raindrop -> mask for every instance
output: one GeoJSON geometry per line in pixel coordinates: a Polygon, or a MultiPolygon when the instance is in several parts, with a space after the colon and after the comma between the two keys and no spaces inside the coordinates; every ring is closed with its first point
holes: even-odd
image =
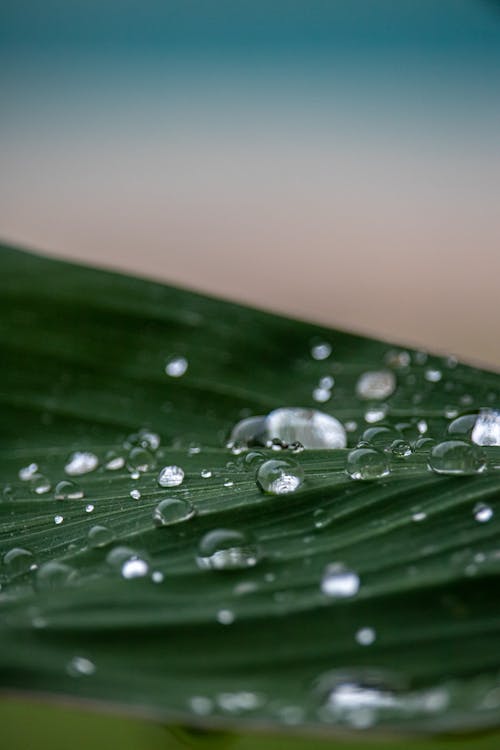
{"type": "Polygon", "coordinates": [[[332,349],[331,345],[326,342],[321,342],[312,346],[311,351],[311,355],[314,360],[321,361],[327,359],[331,355],[332,349]]]}
{"type": "Polygon", "coordinates": [[[221,624],[225,625],[229,625],[233,623],[235,619],[234,612],[228,609],[220,609],[217,614],[217,621],[221,624]]]}
{"type": "Polygon", "coordinates": [[[419,439],[415,442],[413,447],[414,453],[419,454],[423,454],[427,453],[436,445],[436,441],[431,438],[426,438],[424,437],[419,439]]]}
{"type": "Polygon", "coordinates": [[[114,535],[112,531],[107,527],[100,525],[96,525],[91,527],[88,533],[88,539],[90,547],[98,548],[103,547],[111,543],[114,539],[114,535]]]}
{"type": "Polygon", "coordinates": [[[48,478],[40,474],[35,474],[30,481],[30,489],[34,494],[39,495],[45,494],[50,491],[52,485],[48,478]]]}
{"type": "Polygon", "coordinates": [[[154,456],[147,449],[140,447],[135,447],[130,450],[127,459],[127,467],[129,471],[144,473],[154,468],[155,462],[154,456]]]}
{"type": "Polygon", "coordinates": [[[94,663],[88,659],[84,657],[79,656],[75,656],[67,665],[67,671],[70,676],[78,677],[83,676],[90,676],[96,671],[96,667],[94,663]]]}
{"type": "Polygon", "coordinates": [[[315,528],[319,529],[327,527],[332,521],[332,515],[323,508],[317,508],[313,513],[313,520],[315,528]]]}
{"type": "Polygon", "coordinates": [[[64,518],[62,515],[58,514],[54,516],[54,522],[56,525],[60,525],[63,523],[64,519],[64,518]]]}
{"type": "Polygon", "coordinates": [[[160,571],[153,571],[151,578],[154,583],[162,583],[164,580],[164,574],[160,571]]]}
{"type": "Polygon", "coordinates": [[[468,475],[480,473],[485,470],[486,466],[484,455],[478,447],[462,441],[456,440],[448,440],[435,445],[431,452],[428,465],[430,469],[439,474],[454,475],[468,475]]]}
{"type": "Polygon", "coordinates": [[[298,441],[307,449],[327,449],[344,448],[347,442],[345,429],[339,420],[332,416],[314,409],[308,409],[296,407],[282,407],[271,412],[267,418],[267,433],[271,439],[276,438],[289,444],[298,441]]]}
{"type": "Polygon", "coordinates": [[[319,387],[322,389],[331,390],[333,387],[335,383],[333,376],[329,376],[324,376],[320,378],[319,383],[319,387]]]}
{"type": "Polygon", "coordinates": [[[297,463],[289,459],[272,459],[264,462],[258,469],[256,476],[257,485],[265,493],[276,495],[287,494],[293,492],[299,488],[303,482],[304,472],[301,466],[297,463]]]}
{"type": "Polygon", "coordinates": [[[473,442],[478,445],[485,446],[500,446],[500,410],[486,408],[482,408],[476,420],[473,428],[471,437],[473,442]]]}
{"type": "Polygon", "coordinates": [[[160,502],[158,504],[153,511],[153,522],[158,527],[163,527],[179,523],[188,520],[194,516],[196,512],[194,507],[189,501],[179,498],[166,498],[160,502]]]}
{"type": "Polygon", "coordinates": [[[204,469],[200,471],[200,476],[205,479],[213,477],[212,476],[212,471],[208,469],[204,469]]]}
{"type": "Polygon", "coordinates": [[[334,563],[328,565],[325,569],[321,581],[321,591],[329,597],[342,599],[354,597],[358,592],[360,585],[360,580],[358,574],[347,568],[341,563],[334,563]]]}
{"type": "Polygon", "coordinates": [[[410,445],[407,441],[402,439],[398,439],[393,442],[390,447],[390,450],[393,456],[397,458],[407,458],[412,454],[412,450],[410,445]]]}
{"type": "Polygon", "coordinates": [[[55,561],[49,561],[40,566],[36,573],[36,585],[38,589],[43,590],[55,589],[72,583],[77,579],[77,574],[75,570],[66,564],[55,561]]]}
{"type": "Polygon", "coordinates": [[[184,481],[184,472],[181,467],[174,465],[170,465],[162,468],[157,479],[158,484],[163,487],[170,487],[179,486],[184,481]]]}
{"type": "Polygon", "coordinates": [[[412,514],[412,520],[415,522],[420,522],[426,519],[427,518],[427,514],[422,511],[418,511],[412,514]]]}
{"type": "Polygon", "coordinates": [[[209,532],[202,537],[199,546],[196,560],[199,567],[203,569],[224,570],[242,569],[255,566],[259,560],[259,550],[255,543],[242,533],[235,530],[221,528],[209,532]]]}
{"type": "Polygon", "coordinates": [[[364,418],[367,423],[371,424],[379,422],[383,420],[387,414],[387,408],[384,404],[379,407],[375,407],[369,408],[365,411],[364,418]]]}
{"type": "Polygon", "coordinates": [[[125,465],[125,458],[121,455],[115,451],[109,451],[106,455],[105,459],[104,468],[109,471],[116,471],[122,469],[125,465]]]}
{"type": "Polygon", "coordinates": [[[92,504],[87,504],[85,508],[85,512],[90,513],[94,511],[94,505],[92,504]]]}
{"type": "Polygon", "coordinates": [[[392,350],[387,352],[384,358],[385,363],[389,366],[398,369],[407,367],[410,365],[411,359],[409,352],[402,350],[392,350]]]}
{"type": "Polygon", "coordinates": [[[493,509],[489,506],[482,503],[478,503],[474,508],[474,517],[477,522],[484,523],[490,521],[494,515],[493,509]]]}
{"type": "Polygon", "coordinates": [[[232,430],[229,440],[228,447],[235,445],[243,445],[250,446],[254,444],[264,445],[266,441],[266,416],[252,416],[244,419],[238,422],[232,430]]]}
{"type": "Polygon", "coordinates": [[[54,494],[55,500],[70,500],[81,499],[85,496],[83,490],[74,482],[70,480],[62,480],[56,485],[54,494]]]}
{"type": "Polygon", "coordinates": [[[372,480],[379,479],[388,475],[390,471],[386,456],[381,452],[373,448],[357,448],[349,452],[347,458],[346,471],[351,478],[357,480],[372,480]]]}
{"type": "Polygon", "coordinates": [[[113,567],[119,570],[123,578],[128,579],[132,579],[146,576],[149,571],[149,563],[135,551],[125,546],[118,546],[109,552],[106,558],[107,563],[113,567]]]}
{"type": "Polygon", "coordinates": [[[94,471],[97,467],[99,462],[98,458],[94,453],[87,451],[76,451],[70,455],[64,469],[66,474],[70,476],[80,476],[94,471]]]}
{"type": "Polygon", "coordinates": [[[313,400],[319,403],[324,403],[328,401],[331,397],[331,391],[328,389],[319,387],[314,389],[312,394],[313,400]]]}
{"type": "Polygon", "coordinates": [[[438,382],[442,379],[442,373],[439,369],[431,368],[427,368],[424,375],[426,380],[433,383],[438,382]]]}
{"type": "Polygon", "coordinates": [[[356,392],[359,398],[367,400],[382,400],[387,398],[392,395],[396,388],[396,378],[393,372],[389,370],[382,370],[380,371],[371,371],[363,373],[358,380],[356,386],[356,392]]]}
{"type": "Polygon", "coordinates": [[[360,442],[363,444],[366,443],[371,447],[382,449],[389,449],[393,442],[402,438],[402,435],[400,431],[392,427],[382,426],[370,427],[364,431],[360,442]]]}
{"type": "Polygon", "coordinates": [[[355,637],[357,642],[361,645],[366,646],[370,645],[374,643],[376,639],[376,633],[374,629],[370,627],[363,627],[357,631],[355,637]]]}
{"type": "Polygon", "coordinates": [[[167,360],[165,367],[165,372],[168,376],[176,378],[183,376],[186,372],[188,368],[188,361],[185,357],[181,356],[173,356],[167,360]]]}
{"type": "Polygon", "coordinates": [[[130,491],[130,497],[135,500],[139,500],[141,497],[141,493],[138,489],[134,489],[130,491]]]}
{"type": "Polygon", "coordinates": [[[478,418],[478,414],[467,414],[456,418],[450,423],[447,430],[448,434],[454,438],[459,439],[470,440],[472,437],[472,433],[478,418]]]}
{"type": "Polygon", "coordinates": [[[223,484],[224,487],[229,488],[234,486],[234,482],[232,480],[226,479],[223,484]]]}
{"type": "Polygon", "coordinates": [[[17,575],[25,573],[30,569],[33,564],[34,559],[32,553],[28,550],[18,547],[14,547],[5,554],[3,558],[3,563],[13,574],[17,575]]]}
{"type": "Polygon", "coordinates": [[[34,462],[20,469],[18,473],[19,479],[23,481],[28,481],[32,479],[36,475],[38,471],[38,465],[34,462]]]}

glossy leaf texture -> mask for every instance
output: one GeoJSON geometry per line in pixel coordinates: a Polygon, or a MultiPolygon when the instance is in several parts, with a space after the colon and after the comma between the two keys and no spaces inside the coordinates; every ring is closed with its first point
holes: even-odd
{"type": "Polygon", "coordinates": [[[0,429],[0,689],[85,699],[128,708],[171,725],[235,732],[284,732],[329,738],[414,736],[493,729],[500,721],[500,600],[496,594],[500,567],[500,447],[472,445],[469,428],[458,435],[464,450],[474,451],[472,470],[441,474],[429,469],[435,444],[458,437],[448,430],[457,417],[500,406],[500,376],[441,357],[270,314],[152,282],[48,259],[4,247],[0,249],[1,424],[0,429]],[[244,417],[264,415],[280,407],[303,407],[334,416],[347,427],[347,449],[302,450],[278,444],[250,449],[262,453],[253,462],[244,446],[226,447],[232,428],[244,417]],[[256,482],[256,467],[265,459],[293,461],[303,469],[304,483],[288,494],[264,494],[256,482]],[[374,449],[387,470],[369,480],[355,479],[345,469],[362,440],[361,450],[374,449]],[[383,399],[360,394],[360,376],[380,371],[394,374],[394,390],[383,399]],[[223,530],[235,534],[215,562],[207,551],[206,534],[223,530]],[[87,474],[67,474],[69,455],[88,452],[99,461],[87,474]],[[181,484],[160,487],[157,476],[164,466],[179,466],[185,475],[181,484]],[[374,446],[366,438],[367,428],[388,426],[387,440],[374,446]],[[168,523],[159,522],[157,506],[169,498],[174,502],[162,508],[168,523]]]}

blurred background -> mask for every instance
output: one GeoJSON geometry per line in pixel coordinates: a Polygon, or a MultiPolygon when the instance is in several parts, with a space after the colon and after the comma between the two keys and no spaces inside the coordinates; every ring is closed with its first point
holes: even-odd
{"type": "Polygon", "coordinates": [[[0,238],[44,252],[140,274],[315,321],[452,353],[500,367],[500,344],[497,328],[500,285],[500,4],[492,0],[308,0],[268,1],[122,0],[47,0],[43,3],[0,0],[0,238]]]}

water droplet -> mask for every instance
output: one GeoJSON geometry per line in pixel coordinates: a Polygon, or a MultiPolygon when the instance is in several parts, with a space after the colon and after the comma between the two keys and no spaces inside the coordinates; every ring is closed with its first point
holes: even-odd
{"type": "Polygon", "coordinates": [[[136,435],[130,436],[128,439],[131,445],[144,448],[156,452],[160,446],[161,440],[158,434],[146,428],[142,428],[136,435]]]}
{"type": "Polygon", "coordinates": [[[398,439],[393,442],[390,447],[390,450],[393,456],[397,458],[407,458],[412,454],[412,450],[410,445],[407,441],[402,439],[398,439]]]}
{"type": "Polygon", "coordinates": [[[159,527],[167,526],[179,523],[188,520],[194,516],[196,512],[194,507],[189,501],[178,498],[164,498],[156,507],[153,512],[153,520],[155,525],[159,527]]]}
{"type": "Polygon", "coordinates": [[[442,373],[439,369],[431,368],[427,368],[424,376],[427,381],[434,383],[439,382],[442,378],[442,373]]]}
{"type": "Polygon", "coordinates": [[[57,513],[54,517],[54,523],[57,525],[63,524],[64,518],[62,515],[58,514],[57,513]]]}
{"type": "Polygon", "coordinates": [[[18,575],[25,573],[30,569],[34,562],[33,554],[28,550],[19,547],[15,547],[11,549],[4,555],[3,560],[4,565],[8,567],[13,574],[18,575]]]}
{"type": "Polygon", "coordinates": [[[20,469],[18,473],[19,479],[23,481],[29,481],[37,474],[38,470],[38,465],[34,462],[20,469]]]}
{"type": "Polygon", "coordinates": [[[49,561],[40,566],[36,573],[36,585],[38,589],[43,590],[53,589],[68,585],[74,582],[77,578],[77,574],[75,570],[66,564],[55,561],[49,561]]]}
{"type": "Polygon", "coordinates": [[[184,481],[184,472],[181,467],[174,465],[170,465],[162,468],[157,479],[158,484],[163,487],[170,487],[179,486],[184,481]]]}
{"type": "Polygon", "coordinates": [[[216,529],[205,534],[201,539],[198,550],[197,563],[199,567],[203,569],[224,570],[241,569],[255,566],[259,559],[259,550],[255,543],[242,533],[238,531],[229,529],[216,529]]]}
{"type": "Polygon", "coordinates": [[[410,365],[411,359],[409,352],[402,350],[391,350],[386,353],[384,359],[385,363],[389,366],[398,369],[405,368],[410,365]]]}
{"type": "Polygon", "coordinates": [[[130,450],[127,459],[127,467],[129,471],[134,471],[144,473],[155,467],[155,460],[153,455],[146,448],[136,447],[130,450]]]}
{"type": "Polygon", "coordinates": [[[151,578],[154,583],[162,583],[164,580],[164,574],[160,571],[153,571],[151,578]]]}
{"type": "Polygon", "coordinates": [[[422,419],[417,422],[417,429],[420,435],[423,435],[427,433],[428,429],[428,424],[426,420],[422,419]]]}
{"type": "Polygon", "coordinates": [[[313,520],[315,528],[319,529],[327,527],[332,521],[332,515],[324,509],[318,507],[313,513],[313,520]]]}
{"type": "Polygon", "coordinates": [[[130,491],[130,497],[135,500],[139,500],[141,497],[141,493],[138,489],[134,489],[130,491]]]}
{"type": "Polygon", "coordinates": [[[328,565],[325,569],[321,581],[321,591],[326,595],[333,598],[350,598],[354,596],[358,593],[360,585],[360,580],[358,574],[347,568],[341,563],[334,563],[328,565]]]}
{"type": "Polygon", "coordinates": [[[100,525],[96,525],[91,527],[88,533],[88,539],[90,547],[98,548],[103,547],[111,543],[114,539],[114,535],[112,531],[107,527],[100,525]]]}
{"type": "Polygon", "coordinates": [[[212,471],[208,469],[204,469],[200,471],[200,476],[205,479],[213,477],[212,476],[212,471]]]}
{"type": "Polygon", "coordinates": [[[374,643],[376,639],[376,633],[374,629],[370,627],[363,627],[357,631],[355,637],[357,642],[361,645],[366,646],[370,645],[374,643]]]}
{"type": "Polygon", "coordinates": [[[326,342],[321,342],[312,346],[311,351],[311,355],[314,360],[321,361],[327,359],[331,355],[332,349],[331,345],[326,342]]]}
{"type": "Polygon", "coordinates": [[[386,456],[381,452],[373,448],[357,448],[349,452],[347,457],[346,470],[348,474],[352,479],[359,480],[373,480],[382,478],[389,474],[389,468],[386,456]]]}
{"type": "Polygon", "coordinates": [[[273,410],[267,417],[267,433],[270,438],[276,438],[287,443],[300,442],[305,449],[327,449],[344,448],[347,442],[345,429],[339,420],[332,416],[314,409],[308,409],[296,407],[284,407],[273,410]]]}
{"type": "Polygon", "coordinates": [[[488,408],[482,408],[476,420],[472,430],[471,439],[475,444],[483,446],[500,446],[500,410],[488,408]]]}
{"type": "Polygon", "coordinates": [[[415,442],[413,447],[414,453],[419,454],[424,454],[429,452],[433,448],[436,443],[435,439],[429,438],[420,438],[415,442]]]}
{"type": "Polygon", "coordinates": [[[319,387],[314,389],[312,394],[313,400],[319,403],[326,403],[331,397],[331,391],[328,389],[319,387]]]}
{"type": "Polygon", "coordinates": [[[474,517],[477,522],[484,523],[489,521],[493,518],[494,514],[493,509],[489,506],[483,503],[478,503],[474,508],[474,517]]]}
{"type": "Polygon", "coordinates": [[[468,475],[480,473],[485,470],[486,466],[484,455],[478,447],[459,440],[448,440],[435,445],[431,452],[429,460],[429,468],[438,474],[455,475],[468,475]]]}
{"type": "Polygon", "coordinates": [[[426,519],[427,518],[427,514],[425,512],[421,511],[417,511],[412,514],[412,520],[415,522],[420,522],[426,519]]]}
{"type": "Polygon", "coordinates": [[[254,416],[243,419],[236,424],[233,429],[230,436],[228,446],[239,445],[250,446],[255,444],[264,445],[266,441],[267,428],[265,416],[254,416]]]}
{"type": "Polygon", "coordinates": [[[396,388],[396,378],[393,372],[389,370],[381,370],[379,371],[371,371],[363,373],[358,380],[356,386],[356,392],[359,398],[367,400],[382,400],[387,398],[392,395],[396,388]]]}
{"type": "Polygon", "coordinates": [[[110,451],[106,454],[104,466],[106,470],[111,471],[116,471],[122,469],[125,465],[125,458],[121,455],[115,451],[110,451]]]}
{"type": "Polygon", "coordinates": [[[89,473],[95,470],[99,463],[98,457],[94,453],[87,451],[76,451],[70,455],[64,469],[66,474],[70,476],[77,476],[89,473]]]}
{"type": "Polygon", "coordinates": [[[402,438],[400,431],[391,427],[381,425],[379,426],[367,428],[363,433],[361,440],[362,444],[367,444],[371,447],[382,449],[389,449],[391,445],[394,441],[402,438]]]}
{"type": "Polygon", "coordinates": [[[56,500],[70,500],[81,499],[85,496],[83,490],[74,482],[70,480],[61,480],[56,486],[54,496],[56,500]]]}
{"type": "Polygon", "coordinates": [[[448,434],[458,439],[470,440],[472,436],[472,432],[475,426],[478,416],[477,414],[467,414],[456,418],[450,423],[447,430],[448,434]]]}
{"type": "Polygon", "coordinates": [[[45,494],[50,491],[52,485],[49,479],[43,475],[39,474],[35,474],[30,481],[30,489],[34,494],[39,495],[45,494]]]}
{"type": "Polygon", "coordinates": [[[165,367],[165,372],[168,376],[176,378],[183,376],[186,372],[188,368],[188,361],[185,357],[181,356],[173,356],[167,360],[165,367]]]}
{"type": "Polygon", "coordinates": [[[234,612],[228,609],[220,609],[217,614],[217,621],[221,624],[225,625],[229,625],[233,623],[235,619],[234,612]]]}
{"type": "Polygon", "coordinates": [[[217,696],[217,702],[221,709],[229,713],[238,714],[255,710],[264,703],[264,696],[248,691],[240,691],[236,692],[231,692],[219,693],[217,696]]]}
{"type": "Polygon", "coordinates": [[[94,505],[92,504],[87,504],[85,508],[85,512],[90,513],[94,511],[94,505]]]}
{"type": "Polygon", "coordinates": [[[386,417],[387,413],[387,408],[384,404],[379,407],[375,407],[369,408],[365,411],[364,418],[367,423],[371,424],[376,423],[382,421],[386,417]]]}
{"type": "Polygon", "coordinates": [[[149,563],[135,551],[127,547],[119,546],[110,551],[106,558],[107,563],[113,567],[119,569],[123,578],[127,579],[131,579],[143,577],[147,575],[149,571],[149,563]]]}
{"type": "Polygon", "coordinates": [[[94,663],[88,659],[84,657],[79,656],[75,656],[67,665],[67,671],[70,676],[78,677],[83,676],[88,676],[92,675],[96,671],[96,667],[94,663]]]}
{"type": "Polygon", "coordinates": [[[211,699],[204,696],[192,696],[189,700],[189,706],[192,711],[197,715],[202,716],[206,716],[210,714],[213,710],[213,702],[211,699]]]}
{"type": "Polygon", "coordinates": [[[280,495],[293,492],[300,487],[303,482],[304,474],[302,467],[294,461],[287,459],[282,459],[278,460],[272,459],[265,462],[258,468],[256,478],[257,484],[262,491],[269,494],[280,495]]]}

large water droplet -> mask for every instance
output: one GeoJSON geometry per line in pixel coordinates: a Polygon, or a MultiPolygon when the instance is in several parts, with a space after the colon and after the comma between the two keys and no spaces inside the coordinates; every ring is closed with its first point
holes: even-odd
{"type": "Polygon", "coordinates": [[[174,378],[178,378],[184,375],[188,368],[188,361],[185,357],[181,356],[173,356],[168,359],[165,365],[165,373],[169,376],[174,378]]]}
{"type": "Polygon", "coordinates": [[[111,543],[114,538],[114,534],[109,528],[102,525],[95,525],[90,528],[88,535],[89,545],[95,548],[103,547],[111,543]]]}
{"type": "Polygon", "coordinates": [[[179,498],[166,498],[159,502],[153,512],[153,521],[156,526],[161,527],[176,524],[188,520],[194,516],[196,511],[194,507],[189,501],[179,498]]]}
{"type": "Polygon", "coordinates": [[[265,444],[267,437],[266,416],[255,416],[243,419],[236,424],[232,430],[229,440],[229,446],[238,445],[245,445],[250,446],[256,444],[261,445],[265,444]]]}
{"type": "Polygon", "coordinates": [[[483,453],[477,446],[458,440],[448,440],[435,445],[431,452],[428,467],[438,474],[455,475],[470,475],[479,473],[485,470],[486,466],[485,458],[483,453]]]}
{"type": "Polygon", "coordinates": [[[362,447],[350,451],[347,457],[346,470],[348,474],[352,479],[359,480],[374,480],[382,478],[389,474],[389,466],[386,456],[381,452],[373,448],[366,448],[362,447]]]}
{"type": "Polygon", "coordinates": [[[68,500],[81,499],[85,496],[83,490],[74,482],[70,480],[62,480],[56,485],[54,494],[55,500],[68,500]]]}
{"type": "Polygon", "coordinates": [[[64,469],[66,474],[70,476],[77,476],[89,473],[95,470],[99,463],[98,457],[93,453],[89,451],[76,451],[70,455],[64,469]]]}
{"type": "Polygon", "coordinates": [[[471,440],[472,432],[478,417],[478,414],[467,414],[456,418],[448,425],[447,433],[455,439],[471,440]]]}
{"type": "Polygon", "coordinates": [[[33,462],[28,465],[20,469],[18,473],[19,479],[23,481],[29,481],[37,474],[38,470],[38,465],[33,462]]]}
{"type": "Polygon", "coordinates": [[[255,543],[242,533],[236,530],[220,528],[210,531],[202,537],[198,548],[197,563],[201,569],[225,570],[241,569],[255,566],[259,559],[259,550],[255,543]]]}
{"type": "Polygon", "coordinates": [[[473,428],[471,437],[473,442],[478,445],[485,446],[500,446],[500,410],[487,408],[482,408],[476,420],[473,428]]]}
{"type": "Polygon", "coordinates": [[[305,449],[329,449],[344,448],[347,442],[345,429],[339,420],[332,416],[314,409],[308,409],[296,407],[282,407],[272,411],[267,418],[267,434],[270,439],[277,438],[286,443],[300,442],[305,449]]]}
{"type": "Polygon", "coordinates": [[[34,559],[32,553],[28,550],[19,547],[15,547],[11,549],[4,555],[3,560],[4,565],[8,567],[13,574],[18,575],[25,573],[30,569],[33,564],[34,559]]]}
{"type": "Polygon", "coordinates": [[[351,598],[357,594],[360,586],[360,580],[357,573],[347,568],[341,563],[334,563],[328,565],[325,569],[321,581],[321,591],[326,595],[333,598],[351,598]]]}
{"type": "Polygon", "coordinates": [[[36,585],[38,589],[42,590],[54,589],[71,584],[77,579],[77,574],[75,570],[66,564],[56,561],[50,561],[41,565],[37,571],[36,576],[36,585]]]}
{"type": "Polygon", "coordinates": [[[278,495],[287,494],[293,492],[299,488],[303,482],[304,472],[301,466],[294,461],[289,459],[277,460],[272,459],[265,462],[257,469],[256,480],[259,487],[262,491],[269,494],[278,495]]]}
{"type": "Polygon", "coordinates": [[[154,456],[147,449],[140,447],[135,447],[130,450],[127,459],[127,467],[130,471],[144,473],[154,468],[155,462],[154,456]]]}
{"type": "Polygon", "coordinates": [[[149,565],[146,559],[130,548],[123,546],[118,546],[109,552],[106,559],[109,565],[119,570],[123,578],[130,579],[138,578],[146,576],[149,571],[149,565]]]}
{"type": "Polygon", "coordinates": [[[382,370],[378,371],[371,371],[363,373],[358,380],[356,387],[356,392],[359,398],[367,400],[382,400],[392,395],[396,388],[396,378],[393,372],[389,370],[382,370]]]}
{"type": "Polygon", "coordinates": [[[173,487],[182,484],[184,477],[184,472],[181,467],[174,465],[170,465],[162,468],[157,479],[158,484],[163,487],[173,487]]]}

